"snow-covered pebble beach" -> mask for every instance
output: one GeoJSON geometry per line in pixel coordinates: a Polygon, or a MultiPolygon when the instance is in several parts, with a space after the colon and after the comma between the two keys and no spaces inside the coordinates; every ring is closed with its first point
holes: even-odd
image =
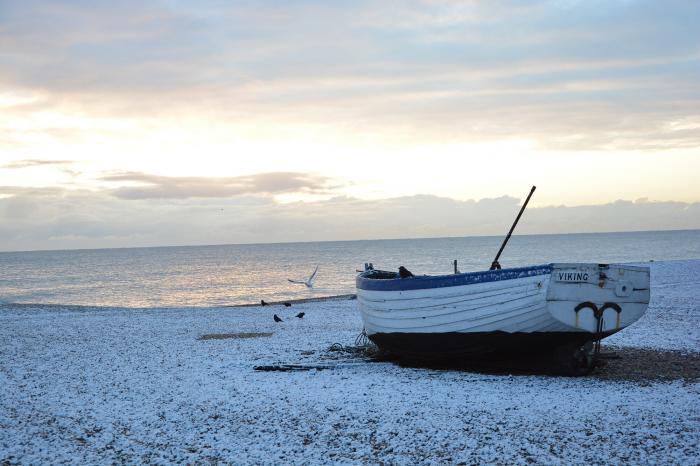
{"type": "Polygon", "coordinates": [[[10,305],[0,305],[0,464],[123,463],[343,464],[354,463],[419,464],[499,463],[504,464],[696,464],[700,463],[700,384],[697,371],[700,348],[700,261],[652,262],[652,302],[643,319],[603,343],[618,348],[622,357],[588,377],[572,378],[533,374],[517,375],[405,368],[390,363],[370,362],[328,351],[332,344],[352,345],[362,326],[354,300],[340,299],[283,306],[223,308],[139,309],[10,305]],[[616,366],[633,354],[656,354],[659,378],[610,377],[616,366]],[[289,364],[330,365],[328,370],[280,372],[254,371],[254,366],[289,364]],[[247,334],[239,338],[201,338],[211,334],[247,334]],[[686,370],[665,370],[664,362],[682,367],[686,370]],[[285,321],[273,322],[274,313],[285,321]]]}

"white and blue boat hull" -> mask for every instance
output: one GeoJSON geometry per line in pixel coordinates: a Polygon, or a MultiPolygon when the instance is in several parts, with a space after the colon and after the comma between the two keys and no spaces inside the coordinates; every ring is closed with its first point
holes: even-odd
{"type": "Polygon", "coordinates": [[[426,276],[401,279],[389,272],[369,270],[358,275],[356,282],[358,303],[366,333],[380,348],[399,355],[426,357],[441,357],[508,352],[533,352],[546,351],[566,345],[581,346],[587,342],[615,333],[636,320],[643,314],[649,301],[649,268],[619,265],[585,264],[549,264],[538,266],[439,276],[426,276]],[[625,283],[625,292],[621,291],[620,283],[625,283]]]}

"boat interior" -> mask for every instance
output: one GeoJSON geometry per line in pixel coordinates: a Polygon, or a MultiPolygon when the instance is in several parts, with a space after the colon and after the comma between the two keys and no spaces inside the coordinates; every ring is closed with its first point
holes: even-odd
{"type": "Polygon", "coordinates": [[[362,275],[363,278],[372,279],[395,279],[399,278],[399,273],[395,272],[388,271],[376,270],[373,269],[365,271],[362,275]]]}

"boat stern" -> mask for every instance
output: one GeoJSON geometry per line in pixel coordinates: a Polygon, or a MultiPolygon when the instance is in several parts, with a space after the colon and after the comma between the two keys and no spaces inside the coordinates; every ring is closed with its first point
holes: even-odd
{"type": "Polygon", "coordinates": [[[647,309],[650,298],[650,274],[649,267],[615,264],[596,264],[562,263],[553,265],[551,278],[547,292],[547,310],[557,320],[577,331],[585,331],[597,334],[612,334],[628,326],[640,318],[647,309]]]}

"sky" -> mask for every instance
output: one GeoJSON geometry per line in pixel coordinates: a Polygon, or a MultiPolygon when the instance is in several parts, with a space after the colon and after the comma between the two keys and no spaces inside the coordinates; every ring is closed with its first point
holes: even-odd
{"type": "Polygon", "coordinates": [[[0,1],[0,251],[18,250],[480,235],[500,235],[506,231],[532,185],[538,187],[517,233],[555,233],[700,228],[700,15],[700,2],[615,0],[489,1],[200,1],[0,1]]]}

